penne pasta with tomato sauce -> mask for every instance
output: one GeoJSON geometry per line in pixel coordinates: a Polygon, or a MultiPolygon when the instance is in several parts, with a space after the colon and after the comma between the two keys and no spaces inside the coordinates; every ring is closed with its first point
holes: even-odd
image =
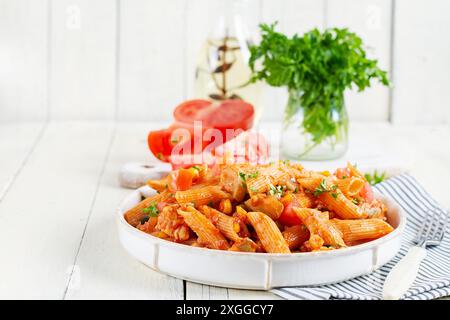
{"type": "Polygon", "coordinates": [[[140,231],[165,240],[202,248],[243,252],[287,254],[293,252],[305,252],[334,250],[373,240],[392,232],[393,228],[386,220],[386,207],[381,201],[374,198],[370,185],[356,167],[348,163],[346,167],[338,169],[333,173],[326,171],[319,172],[307,170],[302,166],[285,160],[274,163],[262,165],[240,164],[217,164],[211,167],[203,165],[175,170],[159,180],[149,180],[146,184],[158,193],[143,200],[124,214],[126,221],[140,231]]]}

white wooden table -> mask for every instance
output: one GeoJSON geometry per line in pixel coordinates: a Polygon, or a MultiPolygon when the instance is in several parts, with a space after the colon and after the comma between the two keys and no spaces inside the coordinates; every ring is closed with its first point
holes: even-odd
{"type": "MultiPolygon", "coordinates": [[[[121,247],[117,238],[113,214],[119,202],[129,191],[119,187],[117,179],[118,171],[122,164],[131,161],[152,161],[146,146],[147,131],[162,125],[142,123],[69,122],[50,123],[0,124],[0,298],[103,299],[275,299],[275,295],[265,292],[226,289],[194,284],[163,275],[149,269],[131,258],[121,247]]],[[[450,207],[450,135],[449,127],[413,126],[393,126],[384,123],[374,124],[352,124],[351,136],[362,135],[367,138],[367,143],[379,143],[388,151],[412,161],[411,172],[445,207],[450,207]]]]}

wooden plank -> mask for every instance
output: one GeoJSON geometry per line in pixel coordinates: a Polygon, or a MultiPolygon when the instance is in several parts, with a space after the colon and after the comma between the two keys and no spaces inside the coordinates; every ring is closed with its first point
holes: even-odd
{"type": "Polygon", "coordinates": [[[186,300],[228,300],[228,290],[230,289],[218,287],[205,285],[200,284],[191,282],[186,282],[186,300]]]}
{"type": "MultiPolygon", "coordinates": [[[[286,0],[282,1],[274,0],[262,0],[261,15],[261,21],[265,23],[272,23],[278,20],[278,25],[277,29],[282,32],[292,35],[296,33],[301,34],[315,27],[322,29],[324,25],[324,20],[325,0],[316,1],[308,0],[286,0]]],[[[284,111],[287,101],[287,92],[286,88],[273,88],[268,86],[264,86],[263,97],[263,106],[264,110],[262,120],[270,121],[283,119],[284,111]]]]}
{"type": "Polygon", "coordinates": [[[0,203],[13,184],[14,180],[23,168],[31,153],[41,136],[46,125],[43,123],[13,123],[9,124],[0,124],[0,131],[0,203]]]}
{"type": "Polygon", "coordinates": [[[116,26],[117,14],[116,1],[102,0],[62,0],[60,1],[52,1],[51,22],[52,29],[51,38],[51,115],[53,119],[87,120],[113,119],[115,115],[116,81],[116,26]]]}
{"type": "Polygon", "coordinates": [[[27,164],[16,179],[13,186],[0,204],[0,288],[0,298],[22,298],[61,299],[67,284],[68,274],[71,270],[80,241],[96,192],[99,176],[103,166],[113,128],[111,124],[79,123],[51,123],[47,128],[41,140],[29,158],[27,164]]]}
{"type": "Polygon", "coordinates": [[[272,293],[267,291],[247,290],[243,290],[224,288],[199,284],[190,282],[186,282],[186,300],[265,300],[282,299],[276,295],[272,293]]]}
{"type": "Polygon", "coordinates": [[[448,30],[450,30],[450,2],[443,0],[426,1],[426,0],[411,1],[397,0],[395,4],[395,31],[394,66],[393,75],[394,79],[393,106],[392,120],[396,123],[418,123],[441,124],[450,123],[450,92],[447,87],[450,82],[450,58],[450,42],[443,40],[448,38],[448,30]]]}
{"type": "Polygon", "coordinates": [[[266,291],[244,290],[229,289],[228,292],[228,299],[231,300],[279,300],[282,299],[278,296],[270,292],[266,291]]]}
{"type": "Polygon", "coordinates": [[[0,58],[0,122],[4,122],[28,120],[37,121],[47,119],[47,56],[48,0],[18,0],[16,1],[0,1],[0,37],[1,41],[0,58]]]}
{"type": "MultiPolygon", "coordinates": [[[[390,65],[391,39],[391,0],[361,0],[357,1],[347,0],[328,0],[327,5],[325,18],[327,27],[345,27],[361,36],[364,42],[369,57],[377,59],[381,68],[389,72],[390,65]]],[[[387,121],[389,117],[389,88],[378,83],[378,81],[374,81],[372,87],[363,92],[359,93],[356,89],[347,91],[345,97],[350,119],[361,121],[387,121]]]]}
{"type": "Polygon", "coordinates": [[[121,2],[120,13],[120,53],[119,116],[120,120],[164,120],[171,119],[173,108],[184,99],[184,78],[185,33],[184,16],[185,0],[162,1],[152,0],[133,0],[121,2]]]}
{"type": "Polygon", "coordinates": [[[77,285],[70,286],[66,296],[67,299],[183,299],[183,281],[156,272],[135,260],[122,248],[117,236],[116,227],[114,216],[117,204],[131,191],[118,187],[118,171],[121,165],[129,161],[145,161],[150,157],[145,138],[149,129],[148,125],[123,124],[118,127],[112,147],[111,152],[106,164],[86,231],[76,263],[78,273],[73,279],[77,285]]]}

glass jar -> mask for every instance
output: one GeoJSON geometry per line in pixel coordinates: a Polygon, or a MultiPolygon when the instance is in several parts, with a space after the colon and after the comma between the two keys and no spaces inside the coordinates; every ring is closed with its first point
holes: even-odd
{"type": "Polygon", "coordinates": [[[302,92],[299,90],[290,90],[287,105],[285,111],[285,116],[284,125],[281,138],[281,152],[283,157],[295,160],[329,160],[338,158],[346,153],[348,146],[348,117],[343,96],[340,96],[330,102],[330,106],[322,109],[330,110],[321,114],[322,111],[312,108],[323,108],[319,105],[315,105],[306,109],[301,103],[302,92]]]}

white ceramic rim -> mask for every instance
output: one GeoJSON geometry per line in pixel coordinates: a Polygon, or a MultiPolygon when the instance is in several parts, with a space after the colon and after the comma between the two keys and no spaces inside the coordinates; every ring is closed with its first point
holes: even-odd
{"type": "Polygon", "coordinates": [[[382,200],[384,203],[389,202],[388,211],[390,206],[396,206],[400,218],[398,226],[390,233],[380,238],[362,244],[334,250],[327,251],[305,252],[297,252],[288,254],[282,253],[252,253],[210,249],[209,248],[195,247],[165,240],[151,235],[140,230],[132,226],[125,220],[124,216],[125,212],[122,209],[127,200],[137,193],[142,196],[141,190],[137,189],[130,194],[126,196],[120,204],[116,211],[117,218],[119,223],[126,226],[126,230],[131,233],[140,237],[156,242],[160,245],[167,246],[175,246],[179,248],[183,247],[187,250],[199,250],[196,252],[205,252],[205,250],[210,253],[218,253],[230,256],[239,255],[243,255],[252,257],[269,258],[280,258],[284,259],[297,258],[295,259],[303,258],[308,259],[312,257],[329,257],[345,255],[350,255],[353,253],[371,249],[402,235],[407,221],[406,215],[404,211],[391,197],[375,192],[375,198],[382,200]]]}

